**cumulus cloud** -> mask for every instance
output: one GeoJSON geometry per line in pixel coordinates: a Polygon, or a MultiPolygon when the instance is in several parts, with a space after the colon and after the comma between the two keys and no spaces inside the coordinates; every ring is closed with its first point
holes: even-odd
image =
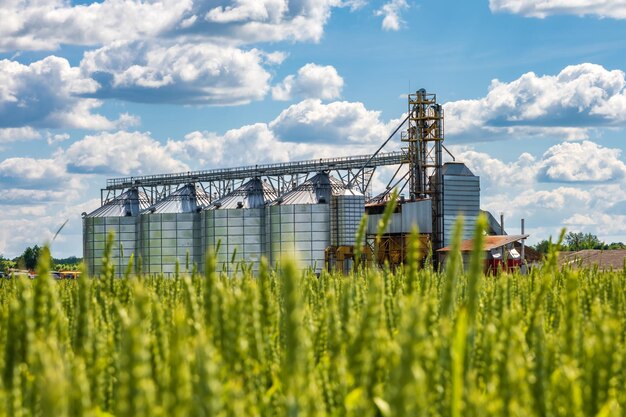
{"type": "Polygon", "coordinates": [[[567,14],[580,16],[591,15],[603,18],[626,19],[626,0],[516,0],[490,0],[489,5],[492,12],[504,12],[518,14],[527,17],[544,18],[552,15],[567,14]]]}
{"type": "Polygon", "coordinates": [[[324,104],[319,100],[305,100],[289,107],[268,123],[258,123],[227,131],[222,136],[216,133],[195,131],[187,135],[181,140],[168,140],[166,147],[168,153],[188,162],[195,168],[195,164],[214,166],[228,167],[339,156],[366,154],[373,152],[397,125],[400,120],[393,120],[386,123],[380,120],[380,112],[367,110],[361,102],[335,102],[324,104]]]}
{"type": "Polygon", "coordinates": [[[336,69],[332,66],[321,66],[313,63],[309,63],[299,69],[297,75],[289,75],[279,84],[272,88],[272,97],[276,100],[286,101],[296,97],[328,100],[340,97],[344,82],[342,77],[338,74],[336,69]]]}
{"type": "Polygon", "coordinates": [[[620,70],[608,70],[599,65],[587,63],[565,67],[559,74],[539,76],[532,72],[526,73],[518,79],[508,83],[493,80],[486,96],[481,99],[453,101],[445,104],[446,118],[446,132],[449,136],[463,140],[487,140],[507,135],[528,136],[538,135],[563,137],[569,139],[583,139],[588,137],[590,128],[623,125],[626,121],[626,113],[618,110],[622,107],[626,109],[625,73],[620,70]]]}
{"type": "Polygon", "coordinates": [[[279,0],[220,0],[213,2],[195,2],[191,14],[196,17],[187,31],[195,33],[199,32],[241,43],[250,43],[289,40],[294,41],[319,41],[323,35],[324,27],[331,13],[332,7],[344,7],[349,6],[355,10],[358,1],[344,2],[337,0],[299,1],[279,0]]]}
{"type": "Polygon", "coordinates": [[[555,145],[546,150],[539,159],[527,152],[522,153],[514,162],[505,162],[486,153],[463,147],[451,147],[452,152],[473,171],[484,178],[483,185],[490,189],[517,188],[521,187],[526,188],[532,187],[535,182],[548,183],[556,182],[571,183],[608,183],[620,180],[626,177],[626,166],[620,158],[622,150],[613,148],[606,148],[588,140],[581,142],[566,142],[555,145]]]}
{"type": "Polygon", "coordinates": [[[381,143],[390,134],[388,125],[380,120],[380,112],[366,109],[362,103],[340,101],[323,104],[320,100],[308,99],[291,106],[279,114],[269,125],[273,132],[283,140],[297,142],[336,143],[381,143]]]}
{"type": "Polygon", "coordinates": [[[67,176],[64,165],[53,159],[40,159],[17,157],[3,160],[0,164],[0,182],[7,186],[14,188],[25,188],[29,189],[50,188],[56,188],[59,182],[67,180],[67,176]]]}
{"type": "Polygon", "coordinates": [[[50,50],[58,48],[62,44],[87,45],[101,44],[121,40],[129,40],[156,36],[175,29],[192,6],[192,0],[147,0],[143,1],[125,0],[106,0],[85,5],[73,5],[63,0],[32,1],[22,0],[3,1],[0,11],[0,50],[50,50]]]}
{"type": "Polygon", "coordinates": [[[161,102],[195,104],[224,105],[242,104],[263,98],[269,89],[270,75],[263,67],[264,54],[255,49],[248,51],[226,46],[218,46],[210,43],[165,45],[146,42],[134,42],[128,43],[118,42],[85,54],[80,66],[82,73],[97,80],[99,84],[97,91],[92,92],[94,97],[111,97],[140,102],[161,102]]]}
{"type": "Polygon", "coordinates": [[[382,7],[375,12],[375,16],[383,16],[382,27],[383,30],[392,31],[399,31],[405,24],[404,20],[400,17],[403,10],[408,9],[409,6],[406,0],[391,0],[383,5],[382,7]]]}
{"type": "Polygon", "coordinates": [[[98,86],[95,81],[82,75],[79,69],[71,66],[66,59],[53,56],[49,56],[42,60],[25,65],[9,60],[0,60],[0,128],[22,128],[21,130],[5,131],[7,135],[15,134],[19,137],[34,137],[32,127],[99,129],[103,130],[116,128],[121,123],[127,123],[132,117],[124,114],[119,121],[112,121],[101,115],[92,112],[102,104],[98,99],[84,98],[83,95],[95,92],[98,86]]]}
{"type": "Polygon", "coordinates": [[[187,165],[173,158],[159,142],[154,139],[147,133],[119,131],[112,133],[103,133],[96,135],[90,135],[74,143],[63,153],[63,157],[67,164],[69,171],[75,173],[85,173],[131,175],[135,175],[187,171],[187,165]]]}
{"type": "Polygon", "coordinates": [[[543,156],[543,160],[538,175],[539,181],[566,182],[603,182],[621,180],[626,176],[626,165],[620,159],[621,150],[602,147],[595,143],[588,141],[584,141],[580,143],[564,143],[551,147],[543,156]]]}
{"type": "Polygon", "coordinates": [[[537,158],[526,152],[522,153],[515,161],[507,163],[486,153],[467,148],[451,147],[451,151],[455,155],[456,159],[466,164],[474,174],[481,177],[481,189],[489,191],[495,191],[510,188],[527,188],[534,183],[537,171],[537,158]]]}
{"type": "Polygon", "coordinates": [[[42,138],[41,137],[40,133],[36,130],[30,127],[22,127],[18,128],[0,128],[0,144],[13,142],[30,140],[42,138]]]}
{"type": "Polygon", "coordinates": [[[337,0],[299,1],[283,0],[220,0],[208,2],[199,0],[106,0],[86,5],[75,5],[63,0],[32,1],[20,0],[4,1],[0,11],[0,50],[53,50],[63,44],[82,45],[101,45],[117,41],[128,41],[146,39],[172,39],[191,38],[217,41],[221,43],[240,44],[288,40],[295,41],[320,41],[324,28],[333,7],[350,7],[353,11],[364,3],[360,0],[345,1],[337,0]]]}
{"type": "Polygon", "coordinates": [[[517,233],[520,218],[526,218],[527,232],[531,233],[531,240],[536,241],[558,235],[561,227],[593,233],[605,241],[624,240],[620,235],[626,232],[626,183],[622,179],[626,170],[618,149],[605,148],[589,141],[577,143],[565,142],[551,147],[543,154],[535,155],[525,152],[511,161],[504,161],[486,153],[462,146],[450,147],[458,161],[464,162],[481,180],[481,207],[495,214],[503,212],[508,220],[508,233],[517,233]],[[545,179],[548,171],[553,178],[545,179]]]}

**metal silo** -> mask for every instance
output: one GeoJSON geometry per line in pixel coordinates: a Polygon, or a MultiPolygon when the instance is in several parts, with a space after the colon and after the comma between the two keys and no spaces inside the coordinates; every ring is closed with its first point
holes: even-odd
{"type": "Polygon", "coordinates": [[[202,235],[203,256],[209,248],[216,248],[220,241],[220,247],[217,256],[217,263],[218,267],[229,273],[234,272],[237,264],[242,261],[252,265],[252,271],[258,272],[260,258],[265,254],[265,205],[276,198],[276,191],[266,182],[254,178],[216,202],[202,212],[202,235]]]}
{"type": "Polygon", "coordinates": [[[351,246],[355,245],[355,237],[362,217],[365,211],[365,196],[353,190],[346,189],[340,193],[332,196],[330,203],[331,233],[331,246],[351,246]]]}
{"type": "Polygon", "coordinates": [[[443,238],[444,246],[450,245],[454,228],[454,223],[459,215],[463,215],[464,219],[462,239],[468,239],[472,238],[477,218],[480,212],[480,181],[479,177],[473,174],[465,164],[461,163],[452,162],[444,164],[441,169],[442,185],[442,208],[443,238]]]}
{"type": "Polygon", "coordinates": [[[193,184],[186,184],[168,196],[143,211],[140,216],[140,237],[139,242],[142,259],[142,271],[151,274],[163,273],[167,275],[175,272],[177,262],[182,272],[188,267],[190,271],[194,264],[200,266],[202,260],[201,229],[200,225],[202,208],[210,204],[209,196],[200,187],[193,184]]]}
{"type": "Polygon", "coordinates": [[[131,254],[136,254],[136,239],[137,217],[141,211],[149,206],[149,201],[146,195],[136,189],[130,189],[83,217],[83,255],[88,274],[94,276],[102,274],[102,263],[107,235],[111,230],[114,234],[114,239],[111,256],[111,261],[115,269],[116,276],[124,273],[128,265],[131,254]]]}
{"type": "Polygon", "coordinates": [[[330,203],[332,195],[343,192],[343,185],[337,180],[324,173],[319,173],[293,190],[280,197],[268,207],[266,214],[266,228],[269,239],[269,259],[272,264],[279,262],[284,255],[295,258],[303,268],[312,267],[317,273],[324,268],[325,250],[330,244],[330,203]]]}

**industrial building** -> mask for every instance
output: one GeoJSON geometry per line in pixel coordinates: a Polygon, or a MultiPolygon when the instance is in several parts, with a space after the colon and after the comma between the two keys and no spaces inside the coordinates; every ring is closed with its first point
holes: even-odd
{"type": "Polygon", "coordinates": [[[295,257],[303,268],[311,268],[318,273],[325,268],[348,269],[353,261],[355,245],[364,245],[363,256],[377,255],[376,262],[394,265],[404,262],[408,236],[414,226],[419,228],[424,252],[441,249],[449,244],[454,220],[462,213],[465,218],[464,239],[470,238],[480,209],[480,180],[461,161],[443,162],[444,144],[444,113],[434,94],[420,90],[408,96],[408,111],[406,117],[374,154],[172,174],[110,179],[101,191],[101,207],[83,217],[84,258],[89,274],[101,274],[104,244],[108,231],[115,232],[112,259],[118,275],[127,268],[131,252],[140,260],[144,273],[173,273],[176,267],[203,270],[208,249],[217,250],[218,268],[230,274],[243,268],[257,271],[261,257],[266,257],[273,266],[285,256],[295,257]],[[377,225],[394,187],[401,196],[388,228],[379,242],[374,242],[377,225]],[[372,178],[378,166],[398,166],[383,193],[372,196],[372,178]],[[365,242],[355,242],[355,235],[361,219],[366,212],[369,219],[365,242]],[[384,147],[399,136],[402,149],[383,153],[384,147]]]}

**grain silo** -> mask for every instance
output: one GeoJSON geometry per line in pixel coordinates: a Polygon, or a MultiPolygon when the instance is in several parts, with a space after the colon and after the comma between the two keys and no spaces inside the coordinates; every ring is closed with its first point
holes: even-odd
{"type": "Polygon", "coordinates": [[[142,259],[142,271],[151,274],[158,274],[163,273],[167,275],[174,273],[178,262],[181,272],[187,268],[191,270],[194,264],[200,266],[202,259],[201,232],[201,210],[210,204],[209,196],[199,186],[190,183],[182,186],[168,196],[142,211],[139,222],[140,227],[139,240],[139,247],[142,259]]]}
{"type": "Polygon", "coordinates": [[[454,229],[454,225],[458,216],[462,215],[464,219],[462,239],[468,239],[472,238],[475,227],[476,221],[480,213],[480,181],[479,177],[473,174],[465,164],[456,162],[450,162],[444,164],[441,169],[442,187],[442,204],[441,214],[443,226],[443,238],[444,246],[450,245],[454,229]]]}
{"type": "Polygon", "coordinates": [[[275,190],[266,182],[257,178],[253,178],[221,199],[216,201],[208,208],[202,211],[202,237],[203,257],[210,248],[216,249],[219,241],[219,250],[217,254],[217,266],[226,272],[232,273],[240,261],[246,263],[246,267],[251,266],[254,272],[258,271],[260,258],[266,253],[265,224],[265,206],[277,197],[275,190]]]}
{"type": "MultiPolygon", "coordinates": [[[[339,193],[337,193],[331,197],[330,208],[331,216],[331,245],[336,247],[345,246],[351,246],[355,245],[355,238],[361,219],[365,212],[365,196],[357,191],[350,189],[344,189],[339,193]]],[[[365,242],[360,242],[361,245],[365,242]]]]}
{"type": "Polygon", "coordinates": [[[136,253],[136,237],[137,217],[141,211],[149,206],[149,201],[147,196],[135,188],[131,188],[105,203],[99,208],[83,217],[83,255],[86,268],[89,275],[96,276],[102,273],[102,261],[108,232],[114,232],[114,239],[111,256],[111,261],[117,275],[123,274],[127,268],[131,254],[136,253]]]}
{"type": "Polygon", "coordinates": [[[340,182],[326,173],[318,173],[293,190],[281,196],[269,206],[266,212],[266,228],[269,241],[269,260],[273,265],[280,261],[282,257],[287,256],[297,259],[303,268],[312,267],[317,273],[324,268],[325,258],[325,249],[330,246],[330,202],[333,194],[343,193],[344,188],[340,182]]]}

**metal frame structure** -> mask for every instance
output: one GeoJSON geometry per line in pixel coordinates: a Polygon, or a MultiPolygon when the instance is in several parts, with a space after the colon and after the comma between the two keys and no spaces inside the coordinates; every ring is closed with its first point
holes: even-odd
{"type": "Polygon", "coordinates": [[[188,183],[199,183],[212,200],[217,200],[237,188],[249,179],[259,178],[268,182],[278,195],[286,193],[306,181],[313,174],[320,172],[333,173],[345,186],[354,188],[365,195],[371,195],[370,188],[372,176],[378,166],[397,165],[404,163],[408,156],[402,151],[370,155],[320,159],[287,163],[267,164],[235,168],[220,169],[160,175],[154,175],[108,179],[106,188],[101,189],[101,204],[105,204],[129,189],[135,188],[144,192],[150,200],[151,204],[167,196],[179,186],[188,183]]]}
{"type": "Polygon", "coordinates": [[[106,188],[101,189],[101,204],[105,204],[129,189],[137,189],[143,191],[152,204],[166,197],[181,185],[189,183],[199,184],[213,201],[220,199],[250,179],[257,178],[266,181],[279,196],[291,191],[317,173],[331,173],[339,179],[346,188],[358,190],[371,201],[385,202],[389,197],[389,193],[393,187],[409,188],[409,201],[429,198],[432,202],[432,247],[436,250],[442,247],[444,243],[442,157],[443,150],[449,153],[443,144],[444,136],[444,112],[435,95],[421,89],[408,95],[408,112],[404,119],[374,153],[369,155],[329,158],[295,162],[269,164],[181,173],[108,179],[106,188]],[[370,191],[372,178],[377,166],[399,165],[384,192],[373,198],[370,191]],[[405,146],[399,151],[384,153],[383,148],[400,132],[400,140],[405,146]],[[400,174],[402,165],[408,166],[408,172],[400,174]],[[406,123],[407,128],[401,132],[406,123]]]}
{"type": "Polygon", "coordinates": [[[408,96],[408,129],[401,136],[401,141],[408,144],[404,150],[408,156],[409,170],[409,187],[410,199],[428,198],[432,199],[433,221],[433,246],[436,250],[443,246],[443,200],[441,168],[443,164],[442,160],[444,133],[444,114],[442,106],[437,103],[436,95],[427,93],[423,88],[408,96]]]}

